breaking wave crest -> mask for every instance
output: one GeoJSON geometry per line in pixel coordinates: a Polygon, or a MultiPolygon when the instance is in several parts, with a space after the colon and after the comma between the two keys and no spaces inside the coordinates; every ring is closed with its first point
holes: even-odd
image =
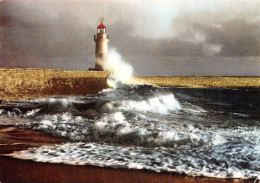
{"type": "Polygon", "coordinates": [[[178,101],[175,98],[173,94],[169,94],[167,95],[163,95],[156,97],[150,98],[146,100],[140,101],[127,100],[119,101],[113,101],[109,103],[107,103],[104,107],[108,109],[109,110],[121,109],[124,110],[134,110],[143,112],[147,112],[163,114],[168,114],[169,111],[177,110],[181,109],[181,108],[178,101]]]}

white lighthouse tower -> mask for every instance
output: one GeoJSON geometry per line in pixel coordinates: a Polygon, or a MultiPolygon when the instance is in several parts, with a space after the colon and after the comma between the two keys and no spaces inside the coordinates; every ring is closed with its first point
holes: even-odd
{"type": "Polygon", "coordinates": [[[104,62],[106,62],[107,56],[108,46],[109,36],[110,35],[106,34],[106,27],[103,23],[104,19],[102,18],[101,17],[101,21],[100,25],[98,25],[97,29],[97,33],[98,34],[94,35],[95,47],[95,71],[102,71],[104,70],[103,67],[104,62]]]}

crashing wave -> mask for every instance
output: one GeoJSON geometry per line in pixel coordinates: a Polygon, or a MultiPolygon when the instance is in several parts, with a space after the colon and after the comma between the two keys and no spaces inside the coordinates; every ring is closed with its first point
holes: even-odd
{"type": "Polygon", "coordinates": [[[173,94],[170,94],[166,95],[162,95],[155,97],[148,98],[147,100],[135,101],[131,100],[115,101],[108,103],[104,106],[104,109],[107,109],[111,111],[116,110],[132,110],[144,112],[148,112],[162,114],[168,114],[169,111],[172,111],[181,109],[181,107],[179,103],[175,98],[173,94]]]}

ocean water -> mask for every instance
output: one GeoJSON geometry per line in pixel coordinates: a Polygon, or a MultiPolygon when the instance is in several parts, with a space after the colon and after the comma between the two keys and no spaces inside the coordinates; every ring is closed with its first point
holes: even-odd
{"type": "Polygon", "coordinates": [[[67,138],[68,142],[61,144],[43,146],[15,152],[6,156],[42,162],[61,163],[76,165],[92,165],[106,167],[133,169],[142,169],[159,172],[173,172],[188,175],[215,177],[249,178],[260,179],[260,89],[201,89],[157,87],[146,85],[120,85],[114,89],[108,89],[94,95],[76,96],[62,96],[30,100],[10,101],[4,101],[0,106],[0,123],[10,124],[11,122],[22,128],[44,131],[54,136],[67,138]]]}

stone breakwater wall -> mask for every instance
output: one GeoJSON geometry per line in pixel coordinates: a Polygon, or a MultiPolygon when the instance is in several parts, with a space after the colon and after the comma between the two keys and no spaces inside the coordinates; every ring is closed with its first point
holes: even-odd
{"type": "Polygon", "coordinates": [[[234,77],[226,76],[228,77],[220,76],[205,76],[201,77],[187,76],[179,76],[181,77],[176,76],[172,77],[162,76],[141,76],[135,79],[136,84],[137,83],[142,83],[151,84],[159,86],[170,86],[180,87],[201,88],[260,88],[260,77],[234,77]]]}
{"type": "MultiPolygon", "coordinates": [[[[14,68],[0,68],[0,100],[13,100],[44,97],[55,95],[77,95],[92,94],[100,92],[100,91],[109,87],[107,83],[108,72],[100,71],[87,71],[67,70],[45,69],[36,69],[14,68]]],[[[134,78],[133,83],[138,84],[150,84],[160,86],[175,86],[197,88],[209,88],[207,87],[216,88],[260,88],[260,77],[187,77],[183,76],[179,77],[149,76],[139,76],[134,78]]]]}
{"type": "Polygon", "coordinates": [[[28,98],[44,97],[54,95],[77,95],[92,94],[97,93],[103,89],[108,87],[106,80],[107,80],[108,74],[107,72],[97,71],[81,71],[67,70],[45,69],[16,69],[2,68],[0,71],[0,100],[12,100],[28,98]]]}

